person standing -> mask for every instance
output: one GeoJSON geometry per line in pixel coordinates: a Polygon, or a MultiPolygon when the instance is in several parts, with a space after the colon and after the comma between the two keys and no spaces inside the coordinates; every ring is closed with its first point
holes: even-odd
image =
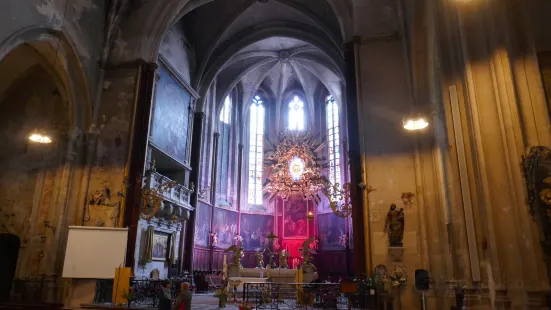
{"type": "Polygon", "coordinates": [[[190,288],[190,284],[187,282],[183,282],[181,285],[181,289],[179,295],[174,304],[173,309],[174,310],[190,310],[191,306],[192,294],[189,288],[190,288]]]}
{"type": "Polygon", "coordinates": [[[172,304],[171,293],[170,291],[172,287],[171,281],[165,280],[161,283],[161,289],[158,293],[159,300],[159,304],[158,309],[161,310],[172,310],[172,304]]]}

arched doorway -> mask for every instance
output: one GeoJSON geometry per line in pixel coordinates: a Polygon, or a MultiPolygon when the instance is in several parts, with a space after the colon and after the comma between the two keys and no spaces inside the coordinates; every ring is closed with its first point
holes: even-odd
{"type": "Polygon", "coordinates": [[[0,249],[2,249],[0,252],[0,302],[8,301],[10,297],[10,293],[16,269],[19,252],[20,244],[20,240],[17,235],[6,233],[2,233],[4,234],[0,234],[0,249]]]}

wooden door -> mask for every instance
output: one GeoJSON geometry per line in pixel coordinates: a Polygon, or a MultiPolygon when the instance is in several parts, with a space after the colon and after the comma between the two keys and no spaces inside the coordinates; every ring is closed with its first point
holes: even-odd
{"type": "Polygon", "coordinates": [[[20,240],[18,236],[11,234],[0,234],[0,249],[2,249],[0,252],[0,302],[9,301],[10,293],[15,275],[16,268],[18,257],[20,245],[20,240]]]}

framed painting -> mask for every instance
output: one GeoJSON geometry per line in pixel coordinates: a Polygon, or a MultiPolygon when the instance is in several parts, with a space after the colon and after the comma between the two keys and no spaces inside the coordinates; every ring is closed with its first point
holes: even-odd
{"type": "Polygon", "coordinates": [[[346,219],[338,216],[333,213],[327,213],[318,215],[318,233],[320,237],[321,244],[321,249],[327,251],[333,251],[344,250],[346,249],[345,244],[347,243],[341,244],[345,237],[347,232],[346,219]]]}
{"type": "Polygon", "coordinates": [[[161,232],[155,231],[153,235],[153,237],[152,260],[159,261],[166,261],[168,256],[169,246],[169,235],[161,232]]]}
{"type": "Polygon", "coordinates": [[[173,76],[171,72],[162,64],[159,68],[159,78],[154,99],[155,101],[153,109],[151,132],[151,139],[154,145],[162,151],[181,163],[185,163],[187,159],[188,146],[189,114],[191,96],[173,76]]]}
{"type": "Polygon", "coordinates": [[[274,232],[274,215],[269,215],[251,214],[241,213],[241,219],[240,234],[243,238],[243,246],[245,251],[258,251],[263,249],[267,240],[266,237],[267,236],[274,232]]]}
{"type": "Polygon", "coordinates": [[[302,239],[308,237],[308,228],[309,226],[307,216],[307,201],[305,200],[295,198],[283,202],[283,220],[284,218],[283,227],[283,237],[289,239],[302,239]]]}
{"type": "Polygon", "coordinates": [[[215,208],[214,211],[213,227],[212,231],[216,232],[218,239],[218,243],[217,247],[225,249],[231,246],[234,242],[233,238],[237,235],[237,231],[238,213],[233,211],[227,210],[220,208],[215,208]]]}
{"type": "Polygon", "coordinates": [[[199,201],[196,210],[195,232],[194,241],[195,245],[206,247],[209,245],[211,225],[212,210],[212,206],[211,206],[199,201]]]}

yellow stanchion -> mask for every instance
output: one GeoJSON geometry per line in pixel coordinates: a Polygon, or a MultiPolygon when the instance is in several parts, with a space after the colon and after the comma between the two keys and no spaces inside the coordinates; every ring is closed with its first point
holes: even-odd
{"type": "Polygon", "coordinates": [[[130,292],[130,279],[132,275],[131,268],[115,268],[115,274],[113,287],[112,300],[113,304],[117,305],[127,303],[130,292]]]}

